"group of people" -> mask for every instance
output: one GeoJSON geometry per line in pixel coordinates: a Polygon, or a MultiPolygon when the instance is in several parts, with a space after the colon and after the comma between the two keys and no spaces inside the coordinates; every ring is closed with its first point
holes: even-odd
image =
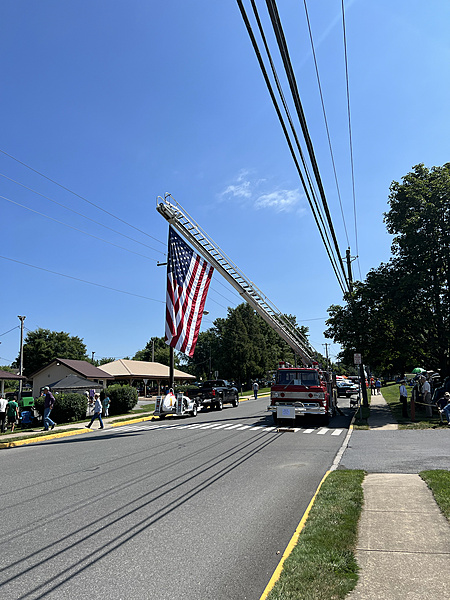
{"type": "MultiPolygon", "coordinates": [[[[3,435],[6,432],[9,425],[11,429],[11,433],[13,433],[16,425],[19,423],[20,417],[19,406],[17,400],[17,395],[8,400],[0,395],[0,430],[3,435]]],[[[43,388],[41,395],[44,399],[43,426],[43,431],[53,430],[57,423],[52,420],[50,416],[56,401],[48,386],[43,388]]],[[[94,420],[98,418],[101,428],[105,427],[102,420],[102,411],[105,417],[109,416],[110,399],[107,394],[101,401],[100,394],[94,393],[93,414],[91,421],[86,427],[90,428],[94,420]]]]}
{"type": "MultiPolygon", "coordinates": [[[[425,412],[427,417],[432,417],[433,411],[432,388],[429,380],[423,375],[421,375],[415,387],[415,402],[419,403],[425,406],[425,412]]],[[[444,386],[444,388],[440,388],[435,396],[435,403],[447,420],[448,425],[450,428],[450,391],[446,388],[450,388],[450,379],[449,383],[444,386]]],[[[399,388],[400,401],[402,405],[402,416],[407,419],[408,416],[407,408],[408,396],[408,392],[405,384],[405,380],[401,380],[399,388]]]]}
{"type": "Polygon", "coordinates": [[[11,428],[11,433],[13,433],[15,426],[18,422],[20,417],[19,412],[19,408],[16,395],[9,400],[0,396],[0,427],[1,433],[5,433],[7,431],[7,427],[10,426],[11,428]]]}
{"type": "Polygon", "coordinates": [[[381,393],[381,387],[382,387],[380,379],[371,377],[370,381],[371,387],[371,391],[372,395],[380,395],[381,393]]]}

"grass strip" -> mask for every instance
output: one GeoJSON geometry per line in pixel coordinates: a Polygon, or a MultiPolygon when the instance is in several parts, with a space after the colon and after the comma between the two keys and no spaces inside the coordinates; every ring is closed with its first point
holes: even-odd
{"type": "Polygon", "coordinates": [[[437,503],[445,517],[450,521],[450,472],[446,470],[427,470],[419,473],[419,474],[431,490],[437,503]]]}
{"type": "Polygon", "coordinates": [[[297,543],[290,555],[286,559],[282,573],[268,596],[268,600],[341,600],[355,587],[358,577],[358,568],[354,554],[358,533],[358,523],[363,503],[362,482],[364,478],[364,472],[360,470],[337,470],[332,472],[322,484],[297,543]]]}

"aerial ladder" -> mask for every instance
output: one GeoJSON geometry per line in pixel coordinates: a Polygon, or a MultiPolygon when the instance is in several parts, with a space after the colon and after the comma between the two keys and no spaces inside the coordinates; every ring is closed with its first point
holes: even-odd
{"type": "Polygon", "coordinates": [[[207,261],[227,280],[242,297],[280,336],[301,359],[305,365],[311,365],[314,360],[313,355],[315,351],[306,339],[280,311],[261,291],[231,260],[182,207],[179,203],[175,201],[170,194],[165,194],[163,199],[160,195],[157,200],[157,210],[202,256],[207,261]]]}

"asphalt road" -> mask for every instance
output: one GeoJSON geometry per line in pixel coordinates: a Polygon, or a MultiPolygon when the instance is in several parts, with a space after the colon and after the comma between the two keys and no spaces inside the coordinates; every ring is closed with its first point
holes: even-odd
{"type": "Polygon", "coordinates": [[[258,600],[326,470],[330,467],[345,437],[350,418],[336,417],[327,429],[308,426],[293,433],[276,433],[266,411],[267,399],[242,403],[238,408],[225,407],[223,411],[202,412],[195,418],[148,422],[1,451],[0,587],[2,600],[57,598],[80,600],[100,596],[107,599],[208,600],[258,600]]]}
{"type": "Polygon", "coordinates": [[[338,468],[353,469],[363,469],[368,472],[377,473],[418,473],[423,470],[432,469],[443,469],[450,470],[450,431],[446,429],[434,430],[353,430],[347,449],[345,449],[338,468]]]}

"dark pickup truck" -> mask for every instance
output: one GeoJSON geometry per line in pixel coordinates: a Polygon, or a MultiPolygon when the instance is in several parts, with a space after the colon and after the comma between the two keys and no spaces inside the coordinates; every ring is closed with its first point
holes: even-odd
{"type": "Polygon", "coordinates": [[[223,404],[230,403],[235,407],[239,405],[239,396],[237,388],[233,386],[225,380],[205,380],[199,388],[189,388],[186,393],[192,400],[195,400],[198,406],[214,408],[217,410],[222,410],[223,404]]]}

